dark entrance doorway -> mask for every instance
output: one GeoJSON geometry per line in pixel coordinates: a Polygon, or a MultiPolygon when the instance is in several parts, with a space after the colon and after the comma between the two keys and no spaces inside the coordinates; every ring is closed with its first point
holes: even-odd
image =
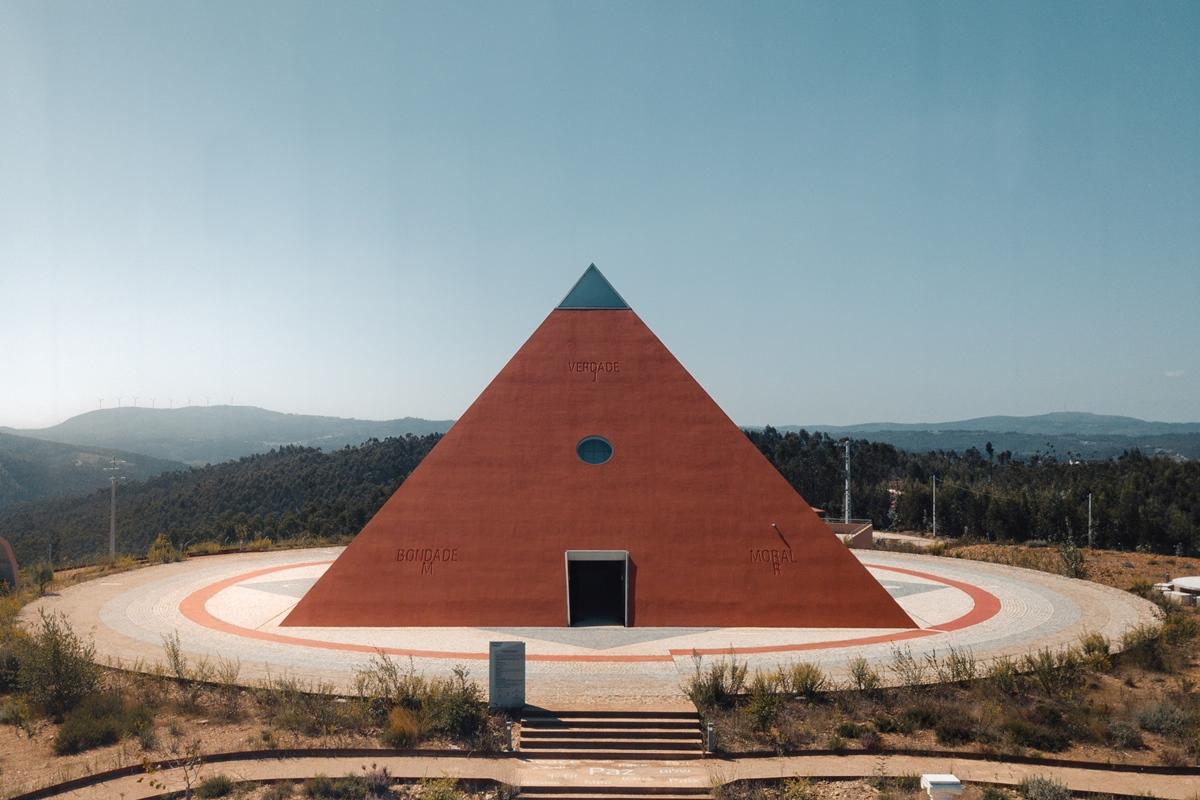
{"type": "Polygon", "coordinates": [[[624,553],[605,551],[572,551],[567,554],[568,613],[569,626],[626,625],[627,559],[624,553]]]}

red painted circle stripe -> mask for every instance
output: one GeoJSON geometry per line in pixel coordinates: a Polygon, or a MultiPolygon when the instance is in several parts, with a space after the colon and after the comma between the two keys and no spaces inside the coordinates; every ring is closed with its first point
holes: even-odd
{"type": "MultiPolygon", "coordinates": [[[[671,649],[664,655],[630,655],[530,654],[526,660],[552,662],[599,662],[620,663],[665,662],[690,655],[755,654],[833,649],[914,639],[963,629],[988,620],[999,612],[1002,603],[993,594],[971,584],[910,569],[867,564],[869,568],[901,573],[953,587],[967,594],[974,603],[969,612],[947,623],[925,629],[916,629],[864,637],[789,645],[773,645],[711,649],[671,649]]],[[[222,591],[250,579],[281,571],[333,563],[329,561],[312,561],[265,568],[227,578],[202,588],[184,598],[179,607],[184,617],[203,627],[241,637],[271,642],[347,652],[371,653],[382,652],[389,655],[430,658],[486,660],[488,653],[393,648],[307,639],[238,626],[215,617],[207,609],[207,602],[222,591]]]]}

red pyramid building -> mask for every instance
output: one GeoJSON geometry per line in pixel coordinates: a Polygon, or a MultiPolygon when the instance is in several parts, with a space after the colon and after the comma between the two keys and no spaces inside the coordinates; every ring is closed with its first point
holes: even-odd
{"type": "Polygon", "coordinates": [[[688,627],[714,626],[908,628],[914,623],[592,266],[566,297],[284,620],[287,626],[557,626],[587,624],[688,627]]]}

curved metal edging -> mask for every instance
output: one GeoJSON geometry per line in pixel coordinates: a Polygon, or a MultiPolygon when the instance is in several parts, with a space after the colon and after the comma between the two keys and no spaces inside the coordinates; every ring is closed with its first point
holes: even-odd
{"type": "MultiPolygon", "coordinates": [[[[287,749],[236,751],[200,755],[201,763],[214,764],[244,761],[295,759],[299,758],[442,757],[500,759],[512,758],[521,754],[514,752],[489,753],[485,754],[471,751],[442,749],[337,748],[293,748],[287,749]]],[[[102,784],[115,779],[153,772],[173,769],[180,766],[180,759],[166,759],[107,770],[10,796],[7,800],[36,800],[79,789],[102,784]]]]}
{"type": "MultiPolygon", "coordinates": [[[[773,752],[756,752],[725,758],[709,756],[706,760],[729,761],[767,757],[840,756],[900,756],[955,759],[969,761],[1020,764],[1034,766],[1073,768],[1100,772],[1200,777],[1200,767],[1181,767],[1093,762],[1025,756],[1002,756],[954,751],[912,749],[896,749],[870,752],[850,750],[817,750],[797,751],[780,754],[773,752]]],[[[490,760],[503,760],[530,756],[519,751],[483,754],[470,751],[438,749],[338,748],[299,748],[287,749],[239,751],[201,755],[203,763],[210,764],[260,760],[278,760],[298,758],[463,757],[490,760]]],[[[178,758],[113,769],[37,789],[13,796],[8,800],[38,800],[65,792],[96,785],[118,778],[145,773],[149,770],[166,770],[178,766],[178,758]]],[[[256,781],[261,784],[271,779],[256,781]]]]}

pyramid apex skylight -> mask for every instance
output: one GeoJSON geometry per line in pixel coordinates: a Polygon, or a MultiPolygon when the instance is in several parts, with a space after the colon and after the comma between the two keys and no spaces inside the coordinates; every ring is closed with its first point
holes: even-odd
{"type": "Polygon", "coordinates": [[[572,310],[621,309],[629,310],[629,306],[593,263],[585,271],[557,308],[572,310]]]}

